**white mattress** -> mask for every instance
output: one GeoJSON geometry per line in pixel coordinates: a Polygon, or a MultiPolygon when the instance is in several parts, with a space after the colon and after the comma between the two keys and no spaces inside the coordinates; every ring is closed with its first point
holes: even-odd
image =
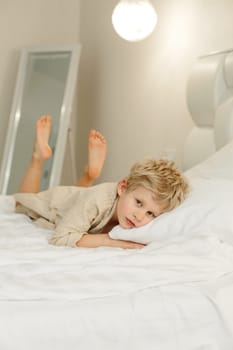
{"type": "Polygon", "coordinates": [[[42,350],[88,349],[147,350],[233,350],[233,316],[233,249],[232,245],[221,240],[216,233],[203,232],[183,238],[175,238],[165,242],[150,244],[141,250],[127,250],[112,248],[78,249],[49,246],[47,240],[51,232],[37,227],[25,216],[13,213],[13,197],[1,196],[0,202],[0,350],[7,350],[42,350]]]}

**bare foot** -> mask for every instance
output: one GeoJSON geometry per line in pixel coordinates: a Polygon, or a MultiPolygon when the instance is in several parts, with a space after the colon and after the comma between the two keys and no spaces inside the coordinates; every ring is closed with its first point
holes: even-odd
{"type": "Polygon", "coordinates": [[[47,159],[51,157],[52,151],[48,143],[49,138],[51,130],[51,125],[52,121],[50,116],[48,115],[44,115],[39,118],[36,124],[36,135],[34,147],[33,154],[34,159],[42,160],[42,161],[47,159]]]}
{"type": "Polygon", "coordinates": [[[89,178],[93,180],[97,178],[101,173],[104,163],[106,155],[107,146],[106,141],[102,134],[95,130],[91,130],[89,134],[88,149],[88,161],[87,170],[89,178]]]}

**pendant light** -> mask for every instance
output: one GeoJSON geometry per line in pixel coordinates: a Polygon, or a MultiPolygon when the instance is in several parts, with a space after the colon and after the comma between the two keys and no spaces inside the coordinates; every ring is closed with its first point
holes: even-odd
{"type": "Polygon", "coordinates": [[[115,30],[119,36],[128,41],[139,41],[144,39],[150,35],[153,31],[157,22],[157,16],[154,8],[149,0],[121,0],[114,9],[112,16],[112,23],[115,30]]]}

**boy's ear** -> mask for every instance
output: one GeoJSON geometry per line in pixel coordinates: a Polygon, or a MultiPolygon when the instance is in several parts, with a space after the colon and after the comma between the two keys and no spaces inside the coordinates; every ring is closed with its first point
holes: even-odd
{"type": "Polygon", "coordinates": [[[127,183],[125,179],[121,180],[118,184],[117,191],[119,196],[124,192],[126,191],[127,187],[127,183]]]}

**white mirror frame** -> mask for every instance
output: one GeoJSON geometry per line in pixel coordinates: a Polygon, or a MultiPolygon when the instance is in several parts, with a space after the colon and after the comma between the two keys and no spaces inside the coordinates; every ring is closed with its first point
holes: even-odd
{"type": "Polygon", "coordinates": [[[20,60],[14,95],[5,144],[0,174],[0,194],[8,194],[7,190],[9,182],[12,164],[14,150],[18,126],[21,115],[21,110],[25,79],[26,75],[26,68],[28,60],[30,54],[45,53],[70,53],[70,60],[64,93],[64,97],[61,105],[60,118],[56,143],[49,183],[49,187],[51,187],[59,184],[61,176],[64,157],[67,140],[67,136],[70,125],[70,118],[72,110],[72,105],[77,77],[80,56],[81,48],[82,47],[78,44],[66,47],[49,47],[31,48],[23,49],[20,56],[20,60]]]}

